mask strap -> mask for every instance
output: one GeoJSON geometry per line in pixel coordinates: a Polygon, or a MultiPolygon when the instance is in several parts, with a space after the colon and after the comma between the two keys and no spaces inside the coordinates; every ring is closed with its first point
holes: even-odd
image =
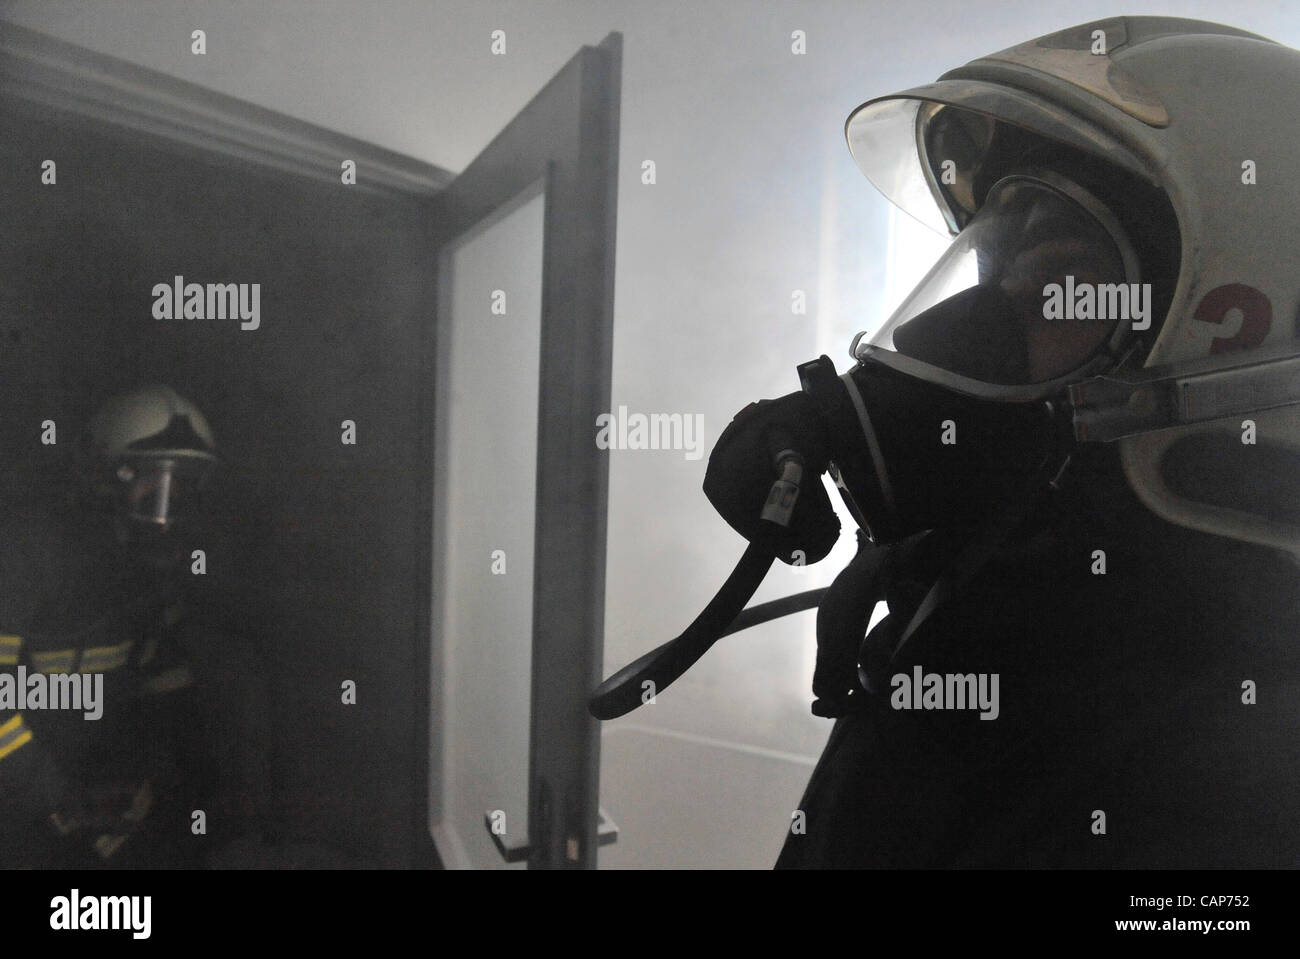
{"type": "Polygon", "coordinates": [[[962,548],[953,561],[934,583],[919,605],[893,648],[891,659],[896,659],[905,646],[936,610],[958,593],[992,558],[1011,532],[1027,518],[1045,497],[1052,484],[1049,480],[1063,469],[1063,464],[1053,460],[1051,468],[1038,473],[1021,496],[1013,498],[1008,505],[988,518],[962,548]]]}

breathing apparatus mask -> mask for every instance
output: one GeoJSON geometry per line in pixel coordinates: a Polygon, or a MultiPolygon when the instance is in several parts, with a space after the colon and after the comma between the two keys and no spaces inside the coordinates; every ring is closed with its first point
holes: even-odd
{"type": "MultiPolygon", "coordinates": [[[[1072,415],[1064,401],[1070,383],[1119,363],[1149,318],[1150,302],[1139,297],[1137,257],[1123,228],[1092,193],[1054,171],[1026,169],[998,179],[977,212],[915,290],[873,335],[859,334],[850,349],[856,365],[840,375],[825,355],[798,367],[801,391],[748,405],[723,431],[710,457],[703,490],[720,515],[750,543],[744,559],[709,609],[680,637],[611,676],[592,699],[592,713],[608,719],[638,705],[641,685],[649,679],[659,690],[693,662],[733,622],[775,558],[792,565],[809,565],[827,556],[839,536],[839,523],[819,476],[828,472],[853,519],[875,545],[888,545],[930,528],[976,527],[1005,506],[1026,502],[1031,489],[1045,487],[1065,465],[1073,438],[1072,415]]],[[[825,590],[808,594],[808,607],[823,599],[825,590]]]]}
{"type": "Polygon", "coordinates": [[[857,365],[839,377],[825,357],[799,367],[803,390],[814,398],[837,444],[829,469],[852,516],[877,544],[893,542],[925,529],[976,522],[994,506],[1022,493],[1027,479],[1061,468],[1073,438],[1072,418],[1063,401],[1071,383],[1116,366],[1136,344],[1135,333],[1150,325],[1151,302],[1139,282],[1136,253],[1122,227],[1089,191],[1056,173],[1035,171],[1004,177],[991,187],[985,203],[915,290],[873,335],[859,334],[850,349],[857,365]]]}

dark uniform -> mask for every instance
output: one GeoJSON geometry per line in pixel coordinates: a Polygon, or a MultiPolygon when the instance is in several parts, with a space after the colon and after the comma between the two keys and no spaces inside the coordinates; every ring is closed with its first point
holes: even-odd
{"type": "MultiPolygon", "coordinates": [[[[172,562],[164,566],[156,550],[151,560],[117,539],[110,514],[88,510],[72,498],[55,494],[12,503],[0,527],[0,670],[16,684],[22,671],[31,676],[101,675],[100,717],[87,719],[88,703],[80,709],[18,708],[18,701],[0,700],[0,864],[7,867],[194,866],[207,854],[205,845],[191,830],[193,810],[255,817],[265,786],[264,769],[230,768],[231,747],[257,748],[246,740],[250,708],[222,704],[223,690],[195,690],[196,676],[235,687],[229,670],[207,668],[228,659],[230,639],[194,616],[188,551],[169,545],[172,562]],[[251,809],[225,809],[235,801],[251,809]]],[[[244,662],[250,682],[231,691],[237,700],[258,684],[255,662],[244,662]]]]}
{"type": "MultiPolygon", "coordinates": [[[[1153,516],[1129,493],[1117,471],[1078,472],[1072,490],[1052,495],[988,564],[920,627],[891,663],[888,653],[930,587],[956,554],[962,536],[930,532],[895,548],[886,562],[884,593],[892,614],[874,629],[861,653],[876,677],[859,710],[840,717],[802,800],[806,831],[788,836],[777,867],[1003,867],[1294,867],[1300,863],[1300,824],[1294,815],[1294,797],[1300,793],[1300,760],[1295,746],[1300,714],[1300,574],[1293,560],[1281,552],[1175,527],[1153,516]],[[981,721],[978,710],[895,709],[891,679],[920,665],[925,673],[999,673],[998,718],[981,721]],[[1105,551],[1105,574],[1094,573],[1096,549],[1105,551]]],[[[841,650],[819,650],[819,669],[856,661],[861,631],[823,639],[841,650]]]]}

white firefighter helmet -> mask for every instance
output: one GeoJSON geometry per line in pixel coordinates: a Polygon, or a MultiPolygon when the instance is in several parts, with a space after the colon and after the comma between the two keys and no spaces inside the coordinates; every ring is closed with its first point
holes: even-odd
{"type": "MultiPolygon", "coordinates": [[[[1154,308],[1145,320],[1123,321],[1086,350],[1090,361],[1020,382],[990,380],[910,352],[892,334],[900,328],[898,313],[874,336],[855,339],[853,351],[971,394],[1016,401],[1068,394],[1079,441],[1118,441],[1125,475],[1142,502],[1169,522],[1300,553],[1300,230],[1300,125],[1288,112],[1300,87],[1300,52],[1250,33],[1208,22],[1162,17],[1122,17],[1083,24],[973,61],[930,84],[866,102],[849,116],[845,132],[856,163],[889,200],[924,223],[957,236],[977,226],[1007,241],[1009,228],[984,227],[981,209],[1033,207],[1006,177],[1047,157],[1076,159],[1092,169],[1083,186],[1069,181],[1069,162],[1042,161],[1051,172],[1021,181],[1021,193],[1053,194],[1103,240],[1116,283],[1152,283],[1154,308]]],[[[936,290],[956,272],[947,255],[900,311],[904,320],[935,301],[936,290]]],[[[1002,216],[1023,229],[1025,216],[1002,216]]]]}
{"type": "Polygon", "coordinates": [[[88,423],[85,441],[93,489],[117,502],[130,520],[166,529],[189,510],[216,460],[215,443],[210,426],[199,409],[166,385],[149,385],[112,397],[95,412],[88,423]]]}

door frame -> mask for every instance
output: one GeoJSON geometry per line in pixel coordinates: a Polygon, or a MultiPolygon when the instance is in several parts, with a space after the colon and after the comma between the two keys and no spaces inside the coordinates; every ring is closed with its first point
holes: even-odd
{"type": "MultiPolygon", "coordinates": [[[[610,409],[622,37],[612,32],[597,46],[584,46],[458,176],[428,203],[430,269],[437,271],[443,249],[543,182],[545,191],[534,559],[529,791],[529,868],[595,868],[599,790],[599,723],[586,711],[586,695],[599,683],[603,666],[604,604],[609,458],[595,443],[596,417],[610,409]]],[[[437,373],[424,379],[421,391],[421,461],[431,467],[423,477],[419,518],[423,532],[417,625],[418,674],[426,697],[415,738],[424,773],[417,777],[420,843],[429,844],[434,811],[428,801],[443,761],[441,737],[435,733],[440,707],[436,691],[442,684],[440,645],[435,639],[434,552],[437,373]]],[[[425,328],[422,368],[437,371],[447,315],[438,309],[425,328]]],[[[447,300],[440,288],[434,302],[447,300]]]]}
{"type": "Polygon", "coordinates": [[[445,188],[455,177],[445,169],[167,74],[68,42],[8,21],[0,21],[0,95],[24,106],[45,123],[57,117],[75,119],[136,140],[143,134],[150,142],[205,159],[217,157],[248,163],[259,169],[339,187],[341,159],[355,160],[359,176],[347,189],[405,203],[414,198],[427,199],[445,188]]]}

